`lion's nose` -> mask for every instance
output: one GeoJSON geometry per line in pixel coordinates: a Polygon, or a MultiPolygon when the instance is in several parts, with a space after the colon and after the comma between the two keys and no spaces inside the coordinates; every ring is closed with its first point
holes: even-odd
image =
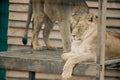
{"type": "Polygon", "coordinates": [[[82,40],[82,38],[79,38],[79,40],[82,40]]]}

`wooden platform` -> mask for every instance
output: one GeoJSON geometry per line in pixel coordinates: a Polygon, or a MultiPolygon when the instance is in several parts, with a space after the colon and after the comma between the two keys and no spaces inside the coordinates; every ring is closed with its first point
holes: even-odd
{"type": "MultiPolygon", "coordinates": [[[[44,50],[36,51],[29,49],[24,49],[22,50],[11,51],[5,52],[1,52],[0,55],[0,68],[6,68],[11,70],[15,70],[30,71],[37,72],[46,73],[61,74],[62,72],[63,67],[64,63],[61,59],[62,50],[44,50]]],[[[94,76],[99,75],[97,74],[99,70],[99,69],[98,65],[97,65],[93,63],[81,63],[83,64],[78,64],[74,69],[73,75],[77,75],[80,76],[78,75],[94,76]]]]}

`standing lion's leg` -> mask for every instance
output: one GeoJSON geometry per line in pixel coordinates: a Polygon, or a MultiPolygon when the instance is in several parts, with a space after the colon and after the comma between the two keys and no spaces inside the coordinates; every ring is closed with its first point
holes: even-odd
{"type": "Polygon", "coordinates": [[[32,42],[33,48],[33,49],[37,50],[42,48],[41,47],[39,44],[38,40],[39,32],[42,26],[44,18],[44,11],[43,10],[44,6],[42,5],[44,5],[42,1],[41,3],[41,0],[33,0],[33,11],[34,19],[34,23],[33,36],[32,42]]]}
{"type": "Polygon", "coordinates": [[[71,37],[70,33],[71,35],[70,30],[70,25],[68,20],[63,20],[59,22],[59,25],[62,38],[63,48],[63,52],[69,52],[71,47],[71,37]]]}
{"type": "Polygon", "coordinates": [[[43,39],[45,43],[47,48],[50,49],[54,49],[56,47],[53,47],[50,43],[49,36],[51,31],[53,27],[53,23],[52,22],[48,17],[49,16],[45,16],[45,21],[44,19],[45,25],[45,27],[43,33],[43,39]]]}

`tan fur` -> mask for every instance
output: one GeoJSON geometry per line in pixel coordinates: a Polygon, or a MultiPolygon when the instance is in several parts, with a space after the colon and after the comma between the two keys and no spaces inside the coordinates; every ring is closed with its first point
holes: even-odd
{"type": "MultiPolygon", "coordinates": [[[[83,0],[82,3],[85,3],[85,6],[83,8],[80,6],[79,6],[81,1],[79,0],[78,1],[72,0],[30,0],[30,5],[28,5],[32,7],[29,7],[33,9],[29,9],[31,14],[33,13],[34,21],[34,27],[33,32],[32,43],[33,49],[38,50],[36,49],[40,49],[43,47],[39,44],[38,40],[39,30],[40,32],[43,22],[45,25],[43,32],[43,39],[48,49],[54,48],[52,44],[50,44],[49,37],[49,35],[54,25],[54,24],[58,24],[61,34],[62,39],[63,47],[64,52],[66,52],[70,51],[70,45],[71,47],[70,42],[71,44],[70,35],[70,26],[69,19],[72,12],[73,7],[78,7],[80,8],[78,9],[83,9],[85,10],[81,10],[86,13],[87,11],[88,13],[88,8],[86,4],[83,0]]],[[[27,32],[26,30],[25,34],[25,36],[27,32]]],[[[29,16],[31,16],[30,13],[29,16]]],[[[28,19],[30,19],[29,17],[28,19]]]]}
{"type": "MultiPolygon", "coordinates": [[[[73,15],[71,18],[72,30],[72,42],[71,51],[67,53],[65,53],[62,55],[62,59],[66,61],[65,66],[64,64],[62,76],[64,79],[70,78],[72,74],[72,71],[75,65],[75,64],[90,60],[90,59],[96,62],[97,45],[96,42],[97,44],[97,21],[94,15],[93,14],[89,14],[85,15],[87,14],[81,16],[77,15],[73,15]]],[[[106,59],[120,58],[120,39],[115,37],[112,35],[110,35],[107,31],[106,33],[106,59]]]]}

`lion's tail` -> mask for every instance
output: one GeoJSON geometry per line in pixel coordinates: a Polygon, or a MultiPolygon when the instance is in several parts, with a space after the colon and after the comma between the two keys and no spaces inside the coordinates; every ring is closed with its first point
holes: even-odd
{"type": "Polygon", "coordinates": [[[31,21],[33,11],[32,8],[32,1],[30,0],[29,4],[28,13],[27,21],[25,29],[23,39],[22,37],[22,42],[25,46],[27,44],[28,40],[27,41],[28,35],[28,31],[29,25],[31,21]]]}

